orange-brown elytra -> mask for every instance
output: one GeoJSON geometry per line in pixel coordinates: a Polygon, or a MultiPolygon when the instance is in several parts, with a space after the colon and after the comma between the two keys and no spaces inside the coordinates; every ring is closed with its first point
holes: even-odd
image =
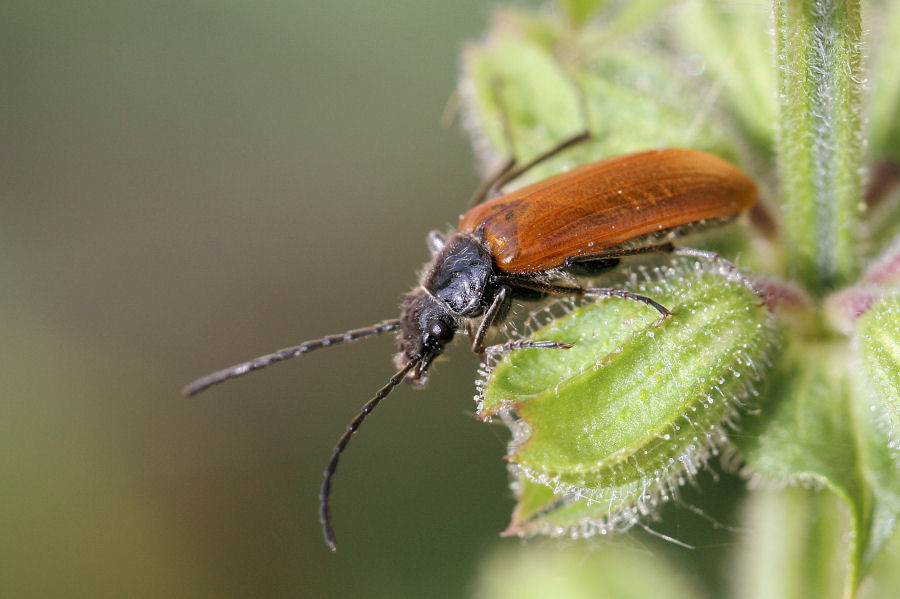
{"type": "MultiPolygon", "coordinates": [[[[506,319],[512,300],[536,300],[549,296],[614,297],[643,302],[666,317],[672,313],[651,298],[613,288],[586,288],[573,284],[573,276],[595,274],[615,267],[623,256],[665,251],[719,262],[752,287],[733,265],[712,252],[674,246],[674,239],[688,229],[719,224],[733,218],[756,201],[756,185],[747,175],[721,158],[696,150],[668,149],[621,156],[589,164],[484,203],[493,186],[486,184],[474,207],[462,216],[458,229],[445,237],[432,231],[427,238],[432,257],[417,287],[403,298],[400,317],[367,327],[302,343],[202,377],[183,389],[190,396],[221,382],[316,349],[392,331],[398,331],[397,372],[361,409],[340,437],[327,464],[320,493],[320,518],[326,543],[334,551],[336,547],[329,506],[332,479],[342,452],[367,415],[403,380],[421,388],[426,383],[429,366],[460,329],[472,338],[472,350],[480,355],[522,348],[564,349],[570,345],[549,341],[518,340],[488,347],[484,340],[490,328],[506,319]]],[[[538,161],[516,171],[511,161],[494,181],[506,182],[538,161]]],[[[543,160],[587,137],[583,135],[566,141],[539,158],[543,160]]]]}
{"type": "Polygon", "coordinates": [[[669,149],[622,156],[585,165],[472,208],[460,220],[459,231],[473,234],[483,226],[485,242],[499,269],[510,273],[533,272],[558,267],[566,260],[599,253],[626,243],[632,246],[646,236],[684,226],[695,227],[697,223],[733,217],[756,201],[756,185],[745,174],[727,161],[705,152],[683,149],[669,149]]]}

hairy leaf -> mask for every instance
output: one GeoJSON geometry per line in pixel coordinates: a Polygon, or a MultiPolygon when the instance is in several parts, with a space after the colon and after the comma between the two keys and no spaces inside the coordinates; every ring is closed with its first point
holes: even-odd
{"type": "Polygon", "coordinates": [[[528,335],[533,339],[558,341],[574,344],[569,350],[519,350],[495,365],[485,386],[478,411],[483,419],[502,413],[514,431],[509,457],[520,502],[508,533],[530,534],[535,532],[583,536],[626,528],[667,500],[726,442],[725,428],[736,418],[740,407],[755,393],[754,385],[766,369],[774,337],[768,313],[754,293],[713,266],[678,261],[672,266],[633,276],[628,289],[655,299],[677,313],[661,324],[657,312],[642,303],[614,298],[583,305],[528,335]]]}
{"type": "Polygon", "coordinates": [[[852,523],[850,568],[846,588],[854,589],[873,558],[894,529],[900,509],[900,486],[886,436],[877,423],[859,379],[857,369],[848,368],[849,342],[843,339],[806,341],[795,338],[769,376],[760,414],[745,420],[744,433],[737,441],[743,455],[753,472],[766,478],[788,482],[823,485],[836,493],[849,505],[852,523]]]}

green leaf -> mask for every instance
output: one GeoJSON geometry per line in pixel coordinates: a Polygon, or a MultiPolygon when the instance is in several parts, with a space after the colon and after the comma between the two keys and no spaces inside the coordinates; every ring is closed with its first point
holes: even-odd
{"type": "Polygon", "coordinates": [[[500,414],[514,431],[509,458],[516,480],[514,486],[520,501],[507,534],[544,534],[586,536],[627,528],[673,495],[726,441],[725,427],[736,418],[739,407],[755,393],[753,385],[765,371],[774,336],[768,313],[754,293],[708,264],[698,265],[679,260],[671,266],[632,276],[626,288],[657,300],[677,314],[660,324],[657,312],[642,303],[614,298],[586,304],[534,331],[529,338],[572,343],[568,350],[519,350],[495,364],[483,389],[478,415],[485,419],[500,414]]]}
{"type": "Polygon", "coordinates": [[[873,53],[873,67],[868,82],[871,88],[869,103],[870,120],[869,124],[871,156],[877,161],[887,159],[900,163],[900,101],[900,42],[900,2],[893,1],[881,5],[873,4],[866,8],[873,13],[873,18],[866,20],[875,31],[877,41],[873,53]]]}
{"type": "Polygon", "coordinates": [[[768,30],[772,7],[763,3],[750,3],[715,0],[691,0],[682,4],[675,32],[686,56],[691,55],[699,72],[722,90],[723,99],[759,152],[765,156],[774,152],[774,124],[776,120],[775,75],[771,57],[771,37],[768,30]]]}
{"type": "Polygon", "coordinates": [[[550,598],[573,599],[698,599],[705,597],[685,575],[683,568],[659,555],[652,555],[645,551],[592,551],[575,548],[559,548],[553,552],[527,547],[498,550],[483,561],[473,596],[476,599],[546,599],[550,598]]]}
{"type": "MultiPolygon", "coordinates": [[[[661,11],[671,0],[644,0],[640,2],[611,2],[605,1],[607,10],[598,15],[598,20],[593,30],[588,32],[592,38],[592,45],[607,44],[614,44],[617,39],[632,33],[638,28],[656,20],[661,11]]],[[[593,0],[574,0],[589,3],[593,0]]],[[[563,0],[565,2],[572,2],[573,0],[563,0]]]]}
{"type": "Polygon", "coordinates": [[[875,561],[871,569],[872,584],[867,585],[865,599],[895,599],[900,596],[900,535],[896,530],[894,535],[875,561]]]}
{"type": "Polygon", "coordinates": [[[498,18],[498,22],[484,44],[467,46],[464,50],[464,77],[460,85],[461,95],[466,107],[463,113],[467,127],[482,140],[487,141],[487,148],[476,143],[476,149],[505,157],[513,155],[521,159],[540,154],[560,140],[585,129],[579,114],[577,91],[558,64],[542,45],[523,36],[518,28],[514,29],[509,21],[498,18]],[[510,148],[504,129],[504,119],[508,119],[512,128],[514,148],[510,148]]]}
{"type": "Polygon", "coordinates": [[[759,489],[750,494],[743,506],[741,528],[746,533],[737,537],[738,545],[734,559],[732,584],[733,596],[740,599],[838,599],[846,576],[847,552],[846,544],[842,542],[846,534],[848,515],[845,505],[832,493],[796,487],[759,489]]]}
{"type": "Polygon", "coordinates": [[[760,415],[745,419],[744,434],[736,441],[749,467],[763,477],[794,483],[812,483],[822,485],[838,494],[850,508],[852,525],[850,539],[850,565],[846,583],[846,595],[852,595],[869,565],[893,530],[900,510],[900,486],[886,436],[878,424],[857,378],[849,342],[845,340],[795,340],[785,352],[768,378],[760,415]]]}
{"type": "Polygon", "coordinates": [[[557,0],[557,3],[563,7],[572,23],[577,26],[581,25],[595,12],[609,4],[609,0],[557,0]]]}
{"type": "Polygon", "coordinates": [[[860,9],[858,0],[775,0],[778,94],[780,105],[778,142],[780,158],[779,164],[785,204],[784,232],[789,268],[809,290],[819,294],[826,290],[852,281],[857,273],[861,214],[863,209],[861,173],[863,161],[861,123],[863,84],[860,9]]]}
{"type": "Polygon", "coordinates": [[[873,251],[879,253],[888,252],[892,246],[895,252],[900,251],[900,214],[900,184],[895,184],[891,189],[887,190],[878,205],[873,208],[867,216],[866,222],[868,244],[873,251]]]}
{"type": "Polygon", "coordinates": [[[464,52],[464,73],[460,86],[465,124],[475,137],[476,147],[486,158],[514,156],[522,163],[589,127],[594,136],[593,142],[582,144],[532,170],[516,184],[542,179],[571,167],[614,155],[660,147],[689,147],[706,150],[728,158],[738,155],[733,130],[698,107],[707,107],[711,96],[701,78],[675,67],[664,57],[646,48],[631,49],[621,44],[607,44],[599,25],[589,25],[575,34],[550,20],[540,20],[540,26],[518,13],[500,12],[485,42],[467,47],[464,52]]]}
{"type": "Polygon", "coordinates": [[[896,292],[879,300],[857,322],[859,350],[868,384],[875,401],[874,409],[883,412],[883,423],[886,427],[894,448],[900,448],[900,294],[896,292]]]}

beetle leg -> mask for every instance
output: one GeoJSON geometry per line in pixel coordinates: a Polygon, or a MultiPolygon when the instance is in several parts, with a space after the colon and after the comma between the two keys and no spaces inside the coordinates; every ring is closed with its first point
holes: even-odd
{"type": "Polygon", "coordinates": [[[598,263],[602,264],[610,260],[628,256],[652,253],[671,253],[676,255],[692,257],[713,262],[725,268],[735,279],[743,284],[755,294],[760,297],[765,298],[765,294],[758,289],[751,280],[742,274],[734,264],[715,252],[691,248],[678,247],[669,242],[659,244],[639,247],[608,250],[601,253],[567,258],[564,263],[564,268],[568,269],[577,266],[588,266],[592,263],[598,263]]]}
{"type": "Polygon", "coordinates": [[[472,351],[480,356],[484,354],[485,350],[484,339],[490,326],[494,323],[504,304],[509,293],[509,288],[505,286],[501,286],[496,293],[490,306],[486,311],[478,328],[474,336],[472,346],[472,351]]]}
{"type": "Polygon", "coordinates": [[[507,150],[510,156],[498,172],[479,187],[470,199],[468,207],[471,208],[487,200],[497,196],[504,185],[517,178],[535,166],[551,158],[568,148],[591,138],[586,98],[578,85],[573,81],[578,88],[580,97],[579,108],[585,123],[585,130],[569,139],[564,140],[556,146],[534,158],[526,164],[516,168],[516,155],[511,124],[508,117],[508,113],[504,108],[503,90],[502,81],[497,78],[491,81],[495,102],[501,107],[500,114],[503,133],[508,146],[507,150]]]}
{"type": "MultiPolygon", "coordinates": [[[[487,188],[483,197],[478,201],[470,204],[470,208],[487,199],[496,197],[502,193],[503,186],[524,174],[532,168],[559,154],[570,147],[592,138],[588,100],[587,96],[578,81],[567,73],[567,69],[560,64],[560,70],[570,80],[570,84],[577,90],[578,108],[584,127],[583,131],[561,142],[518,168],[511,168],[516,165],[513,159],[507,172],[500,174],[487,188]]],[[[503,133],[508,146],[508,150],[513,157],[516,156],[512,124],[505,106],[503,95],[503,81],[499,79],[493,79],[492,84],[496,102],[500,108],[503,133]]]]}
{"type": "Polygon", "coordinates": [[[764,300],[766,299],[766,294],[757,288],[754,283],[740,272],[736,265],[715,252],[690,248],[685,248],[675,247],[671,252],[677,255],[686,256],[707,260],[720,265],[727,269],[735,279],[743,284],[755,294],[764,300]]]}
{"type": "Polygon", "coordinates": [[[572,344],[554,341],[535,341],[527,339],[521,339],[508,342],[504,344],[488,346],[484,347],[484,353],[489,354],[500,354],[507,353],[519,349],[533,348],[546,349],[568,349],[574,346],[572,344]]]}
{"type": "Polygon", "coordinates": [[[505,105],[503,94],[503,81],[499,78],[492,78],[491,83],[491,90],[494,95],[494,101],[500,108],[500,117],[503,135],[507,145],[506,151],[509,156],[496,173],[482,183],[469,200],[467,207],[471,208],[486,201],[491,195],[492,191],[497,185],[516,165],[516,154],[511,125],[505,105]]]}
{"type": "Polygon", "coordinates": [[[502,280],[508,285],[554,295],[582,297],[617,297],[647,304],[659,312],[664,319],[673,314],[672,312],[651,298],[638,294],[615,288],[587,288],[556,285],[535,279],[527,278],[504,277],[502,280]]]}
{"type": "Polygon", "coordinates": [[[592,136],[590,130],[585,130],[572,137],[566,139],[547,151],[537,156],[528,162],[516,168],[511,168],[506,172],[496,178],[489,187],[485,199],[499,196],[503,186],[519,177],[532,168],[554,157],[569,148],[585,141],[589,140],[592,136]]]}
{"type": "Polygon", "coordinates": [[[638,301],[647,304],[659,312],[661,316],[660,323],[673,314],[671,311],[651,298],[619,289],[611,288],[589,288],[582,290],[582,295],[590,297],[617,297],[634,301],[638,301]]]}
{"type": "Polygon", "coordinates": [[[496,185],[511,171],[515,168],[516,162],[515,157],[509,157],[497,172],[488,179],[484,181],[472,195],[468,203],[468,207],[470,208],[482,203],[488,199],[496,185]]]}
{"type": "Polygon", "coordinates": [[[474,336],[472,348],[473,352],[484,358],[486,354],[507,353],[517,349],[532,348],[565,349],[572,348],[571,344],[553,341],[534,341],[527,339],[514,340],[500,345],[485,346],[483,342],[489,327],[493,324],[508,298],[509,288],[505,286],[501,286],[494,298],[493,302],[486,312],[474,336]]]}
{"type": "Polygon", "coordinates": [[[671,242],[666,243],[632,248],[611,249],[600,253],[569,257],[564,262],[564,268],[569,268],[578,265],[587,265],[593,262],[605,262],[614,259],[630,256],[651,253],[668,253],[673,252],[676,248],[671,242]]]}

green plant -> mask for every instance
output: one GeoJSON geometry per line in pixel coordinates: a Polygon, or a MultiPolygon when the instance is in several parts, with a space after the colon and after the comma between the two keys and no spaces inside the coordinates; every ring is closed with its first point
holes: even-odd
{"type": "Polygon", "coordinates": [[[847,523],[837,522],[833,504],[823,494],[802,490],[750,492],[747,525],[774,531],[757,552],[745,547],[737,578],[766,584],[744,584],[739,596],[854,596],[893,533],[900,510],[900,189],[900,37],[900,2],[866,5],[871,33],[865,40],[860,2],[829,0],[775,0],[773,37],[769,34],[771,15],[760,5],[709,1],[612,3],[601,0],[560,0],[555,11],[499,10],[485,41],[465,48],[461,87],[465,120],[487,165],[510,153],[523,161],[588,125],[595,138],[529,173],[530,180],[602,157],[657,147],[694,147],[730,158],[756,177],[764,196],[753,227],[734,227],[710,240],[721,252],[738,258],[768,292],[766,305],[715,268],[674,260],[628,274],[619,283],[656,298],[680,315],[658,327],[650,310],[617,300],[552,308],[528,322],[528,336],[575,342],[566,352],[518,351],[491,367],[483,380],[479,416],[503,418],[513,431],[509,461],[518,502],[508,534],[589,537],[640,525],[722,450],[739,455],[743,474],[757,486],[765,480],[787,487],[824,487],[848,507],[847,523]],[[803,563],[780,577],[763,575],[780,569],[774,555],[782,555],[781,568],[803,563]],[[834,576],[835,562],[847,567],[834,576]]]}

